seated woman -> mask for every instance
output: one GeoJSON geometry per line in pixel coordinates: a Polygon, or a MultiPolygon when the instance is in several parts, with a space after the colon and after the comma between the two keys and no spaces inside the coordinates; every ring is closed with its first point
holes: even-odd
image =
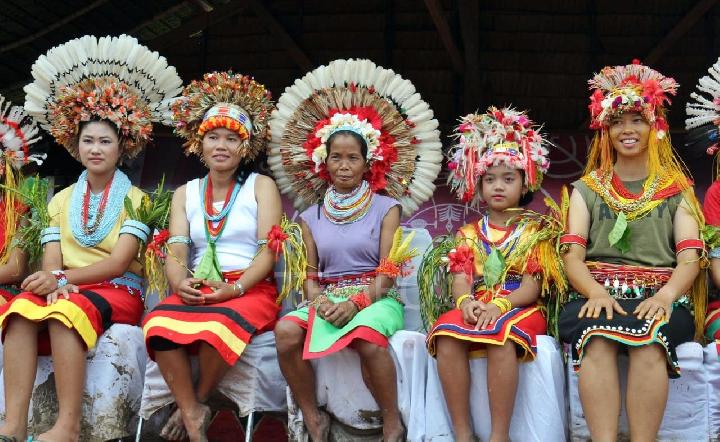
{"type": "Polygon", "coordinates": [[[28,98],[26,108],[85,169],[76,183],[56,194],[48,205],[49,227],[43,231],[41,242],[44,246],[41,270],[28,276],[21,284],[22,292],[0,310],[5,352],[4,379],[6,402],[6,418],[0,432],[5,440],[26,440],[28,409],[36,374],[38,354],[52,354],[59,410],[57,420],[52,428],[38,437],[45,441],[75,441],[79,440],[87,352],[95,346],[98,339],[112,324],[138,324],[144,309],[142,287],[143,268],[137,258],[141,243],[147,239],[150,229],[139,221],[130,219],[125,210],[126,197],[135,209],[140,205],[144,195],[118,167],[119,163],[138,154],[149,140],[152,130],[151,109],[164,94],[176,93],[181,81],[163,60],[129,37],[106,45],[108,54],[99,54],[98,63],[86,69],[66,59],[67,54],[84,53],[77,45],[99,45],[95,37],[89,36],[49,50],[43,64],[62,58],[56,78],[64,79],[86,78],[78,83],[48,82],[37,65],[32,68],[36,82],[26,87],[28,98]],[[140,74],[134,65],[117,65],[113,52],[122,48],[137,51],[146,64],[140,74]],[[147,80],[161,70],[168,80],[157,92],[148,95],[130,86],[147,80]],[[105,62],[113,63],[117,77],[108,75],[102,67],[105,62]],[[133,74],[122,76],[122,68],[133,74]],[[103,72],[94,76],[93,69],[103,72]]]}
{"type": "Polygon", "coordinates": [[[17,193],[18,186],[22,180],[21,168],[31,162],[42,164],[45,154],[30,153],[31,146],[40,139],[36,122],[27,115],[21,106],[13,106],[0,94],[0,171],[3,187],[0,191],[0,274],[0,305],[4,304],[12,299],[19,291],[18,285],[27,276],[28,268],[28,254],[15,238],[15,234],[22,221],[22,216],[28,209],[21,201],[17,193]]]}
{"type": "MultiPolygon", "coordinates": [[[[705,75],[698,82],[697,91],[691,94],[692,100],[687,103],[686,109],[687,146],[701,156],[705,154],[714,157],[715,168],[713,175],[714,180],[706,192],[703,201],[703,213],[708,229],[704,235],[709,253],[710,262],[709,271],[712,287],[709,294],[710,302],[708,303],[707,316],[705,323],[705,337],[711,341],[715,341],[720,351],[720,302],[718,290],[720,286],[720,176],[718,168],[720,164],[715,156],[720,150],[718,142],[718,132],[720,124],[720,111],[716,103],[720,102],[720,86],[715,79],[709,75],[705,75]]],[[[717,73],[720,68],[720,58],[708,71],[713,74],[717,73]]]]}
{"type": "Polygon", "coordinates": [[[280,187],[296,196],[296,206],[308,207],[300,216],[308,259],[308,271],[303,295],[311,303],[280,319],[275,330],[280,367],[302,412],[305,425],[313,441],[327,441],[330,425],[329,416],[318,409],[315,374],[309,359],[320,358],[351,347],[359,353],[363,380],[382,412],[383,438],[386,442],[404,440],[404,428],[398,408],[396,371],[387,340],[403,327],[404,309],[393,286],[401,264],[391,249],[400,222],[401,208],[410,213],[431,195],[442,158],[433,114],[408,81],[366,60],[336,60],[301,79],[281,97],[273,121],[273,141],[269,161],[280,187]],[[312,76],[329,79],[326,83],[310,81],[312,76]],[[368,82],[378,78],[384,79],[383,87],[368,82]],[[403,99],[415,103],[403,108],[403,99]]]}
{"type": "Polygon", "coordinates": [[[156,362],[176,401],[177,408],[160,434],[167,439],[178,440],[188,436],[191,441],[207,440],[206,432],[212,413],[205,403],[223,377],[241,356],[254,335],[273,329],[279,312],[278,296],[272,272],[276,257],[265,245],[271,228],[280,223],[282,211],[279,191],[271,178],[257,173],[257,157],[264,153],[268,137],[268,119],[273,106],[269,91],[249,77],[225,72],[207,73],[201,81],[194,81],[184,89],[183,95],[172,107],[177,134],[186,139],[187,152],[199,155],[209,172],[204,178],[193,180],[177,189],[173,198],[170,217],[169,257],[166,261],[166,271],[173,294],[159,304],[145,318],[143,327],[149,354],[156,362]],[[198,382],[194,385],[188,353],[197,353],[200,373],[198,382]]]}
{"type": "Polygon", "coordinates": [[[561,312],[559,327],[562,340],[571,346],[573,366],[579,371],[579,395],[593,441],[616,441],[621,403],[617,356],[620,351],[627,351],[629,359],[626,405],[631,441],[655,440],[661,424],[668,393],[668,378],[681,375],[675,350],[680,343],[692,341],[695,334],[701,334],[706,300],[705,274],[700,272],[699,251],[704,248],[698,232],[703,218],[684,168],[673,152],[665,118],[665,105],[676,92],[677,82],[636,62],[626,66],[606,67],[589,82],[593,91],[590,108],[593,128],[597,130],[583,177],[574,183],[569,208],[567,234],[560,240],[570,250],[563,256],[568,278],[575,292],[561,312]]]}
{"type": "Polygon", "coordinates": [[[565,281],[555,248],[555,242],[562,230],[558,225],[548,225],[533,218],[530,212],[520,212],[518,208],[530,202],[549,166],[548,151],[549,144],[526,114],[512,109],[491,107],[485,114],[471,114],[462,118],[455,136],[459,141],[449,154],[449,183],[460,199],[477,207],[482,200],[487,207],[486,214],[477,221],[459,228],[456,240],[443,243],[437,247],[448,249],[449,268],[452,273],[452,306],[445,306],[435,294],[437,282],[446,276],[445,255],[438,261],[434,252],[426,253],[422,267],[436,268],[429,279],[421,278],[419,283],[423,299],[432,304],[426,311],[445,311],[431,328],[427,338],[428,352],[437,359],[437,367],[456,441],[476,441],[479,430],[473,431],[470,410],[470,378],[469,357],[487,357],[487,387],[491,420],[490,441],[505,441],[510,439],[510,426],[518,383],[519,360],[534,360],[537,354],[536,335],[546,333],[546,322],[539,299],[541,293],[548,295],[551,284],[554,290],[563,290],[565,281]]]}

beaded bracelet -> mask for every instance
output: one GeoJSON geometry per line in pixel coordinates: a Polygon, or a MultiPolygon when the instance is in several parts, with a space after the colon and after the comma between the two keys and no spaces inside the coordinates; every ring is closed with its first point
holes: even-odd
{"type": "Polygon", "coordinates": [[[497,298],[493,298],[490,302],[491,303],[498,307],[502,315],[506,313],[512,309],[512,304],[507,298],[499,297],[495,297],[497,298]]]}
{"type": "Polygon", "coordinates": [[[361,292],[351,296],[348,298],[357,308],[358,312],[369,306],[372,303],[368,295],[364,292],[361,292]]]}
{"type": "Polygon", "coordinates": [[[466,293],[457,298],[456,303],[455,302],[456,306],[457,309],[461,309],[461,306],[463,302],[467,299],[471,299],[471,295],[468,293],[466,293]]]}
{"type": "Polygon", "coordinates": [[[59,289],[67,285],[68,284],[68,280],[66,275],[64,271],[62,270],[54,270],[50,272],[55,276],[57,283],[57,289],[59,289]]]}
{"type": "Polygon", "coordinates": [[[167,242],[168,246],[170,244],[179,243],[189,245],[193,242],[191,240],[188,236],[180,235],[175,235],[177,236],[172,236],[168,238],[167,242]]]}

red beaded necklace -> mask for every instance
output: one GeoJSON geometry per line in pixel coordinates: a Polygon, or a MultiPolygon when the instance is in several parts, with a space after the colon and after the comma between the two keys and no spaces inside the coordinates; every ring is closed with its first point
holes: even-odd
{"type": "Polygon", "coordinates": [[[82,225],[83,229],[86,234],[91,234],[96,231],[104,214],[104,210],[108,200],[109,193],[113,179],[111,178],[106,184],[99,204],[94,222],[92,226],[88,226],[89,212],[91,189],[89,181],[87,183],[86,191],[84,195],[82,211],[82,218],[83,222],[82,225]]]}
{"type": "MultiPolygon", "coordinates": [[[[228,217],[226,216],[219,220],[215,226],[213,226],[213,222],[207,218],[219,213],[223,210],[217,211],[213,205],[213,191],[212,180],[208,176],[204,202],[204,208],[206,215],[207,232],[213,237],[218,237],[224,228],[226,221],[228,217]]],[[[233,185],[228,188],[223,205],[223,209],[226,207],[232,196],[234,188],[239,185],[236,181],[233,185]]]]}

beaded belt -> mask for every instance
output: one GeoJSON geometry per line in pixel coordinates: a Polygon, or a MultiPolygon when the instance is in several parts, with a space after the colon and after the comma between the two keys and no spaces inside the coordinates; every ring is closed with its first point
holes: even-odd
{"type": "Polygon", "coordinates": [[[143,279],[139,276],[131,272],[126,272],[121,276],[107,281],[107,283],[116,287],[121,286],[127,288],[130,294],[140,296],[144,301],[143,279]]]}
{"type": "MultiPolygon", "coordinates": [[[[322,277],[318,278],[318,282],[321,287],[324,294],[333,296],[346,298],[361,292],[367,292],[369,286],[374,280],[376,276],[376,272],[372,271],[364,273],[351,275],[346,275],[339,277],[322,277]]],[[[401,302],[399,292],[394,288],[390,288],[383,297],[389,297],[397,300],[401,302]]]]}
{"type": "Polygon", "coordinates": [[[661,267],[650,267],[612,264],[592,261],[587,261],[586,264],[591,274],[596,281],[604,286],[608,292],[613,298],[620,299],[644,299],[652,296],[663,286],[668,282],[673,272],[673,268],[661,267]]]}

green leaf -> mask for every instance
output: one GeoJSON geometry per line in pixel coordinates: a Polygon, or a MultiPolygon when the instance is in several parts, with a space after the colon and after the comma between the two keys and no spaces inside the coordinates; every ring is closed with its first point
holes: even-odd
{"type": "Polygon", "coordinates": [[[483,274],[485,283],[488,288],[494,287],[496,285],[501,282],[501,279],[504,273],[505,267],[505,259],[501,252],[496,248],[492,248],[491,252],[483,265],[483,274]]]}
{"type": "Polygon", "coordinates": [[[222,275],[216,252],[216,248],[214,243],[209,243],[204,254],[194,272],[193,276],[196,278],[214,281],[222,281],[222,275]]]}
{"type": "Polygon", "coordinates": [[[624,212],[620,212],[612,229],[608,235],[608,239],[611,246],[616,248],[624,254],[630,250],[630,230],[628,225],[626,216],[624,212]]]}
{"type": "Polygon", "coordinates": [[[133,207],[131,199],[127,196],[125,196],[124,201],[124,205],[125,211],[126,211],[129,218],[134,220],[138,220],[138,218],[133,207]]]}

